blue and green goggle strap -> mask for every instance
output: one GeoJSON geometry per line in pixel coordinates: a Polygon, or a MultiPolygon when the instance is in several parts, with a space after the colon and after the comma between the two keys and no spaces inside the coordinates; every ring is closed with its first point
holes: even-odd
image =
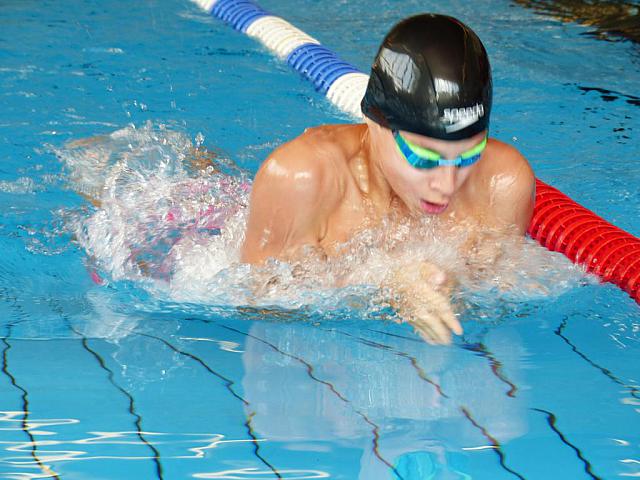
{"type": "Polygon", "coordinates": [[[444,166],[467,167],[477,162],[480,158],[487,144],[487,136],[477,145],[452,160],[443,159],[441,154],[408,142],[397,130],[392,132],[398,148],[401,153],[412,166],[419,169],[429,169],[444,166]]]}

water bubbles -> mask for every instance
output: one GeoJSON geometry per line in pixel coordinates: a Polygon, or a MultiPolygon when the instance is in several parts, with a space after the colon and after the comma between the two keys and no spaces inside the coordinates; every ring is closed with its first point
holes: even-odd
{"type": "Polygon", "coordinates": [[[38,188],[33,179],[28,177],[21,177],[13,181],[0,181],[0,192],[15,194],[32,194],[36,192],[38,188]]]}

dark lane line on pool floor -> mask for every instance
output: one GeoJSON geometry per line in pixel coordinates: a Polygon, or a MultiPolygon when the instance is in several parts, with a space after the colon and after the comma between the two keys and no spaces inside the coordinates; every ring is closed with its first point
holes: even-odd
{"type": "MultiPolygon", "coordinates": [[[[136,331],[135,334],[141,336],[153,339],[159,341],[169,348],[173,351],[194,361],[200,365],[210,374],[216,377],[224,382],[225,389],[233,396],[242,402],[245,407],[251,407],[250,403],[236,392],[233,387],[236,382],[215,371],[200,358],[194,354],[181,350],[169,342],[165,339],[146,333],[136,331]]],[[[245,426],[254,446],[254,454],[257,459],[272,471],[277,478],[282,478],[276,467],[263,457],[260,451],[260,441],[256,436],[252,424],[252,420],[256,412],[251,412],[246,416],[246,420],[243,425],[245,426]]]]}
{"type": "Polygon", "coordinates": [[[134,397],[123,387],[116,382],[114,378],[114,372],[107,366],[105,361],[99,353],[90,347],[87,337],[80,332],[73,326],[69,317],[65,314],[62,306],[59,302],[52,298],[49,302],[50,307],[63,319],[68,329],[76,335],[80,339],[83,349],[89,353],[97,362],[100,368],[107,373],[107,377],[110,384],[117,390],[124,395],[128,402],[128,412],[134,419],[135,432],[140,441],[149,448],[153,455],[151,458],[154,464],[154,469],[159,480],[164,480],[163,471],[160,459],[160,452],[147,440],[143,434],[142,423],[142,416],[136,412],[134,397]]]}
{"type": "Polygon", "coordinates": [[[21,429],[25,432],[29,439],[29,443],[31,447],[31,455],[35,462],[43,473],[49,478],[60,480],[62,478],[57,474],[48,466],[43,463],[38,456],[36,439],[30,431],[29,422],[29,403],[27,390],[20,385],[10,371],[8,355],[11,345],[8,340],[10,339],[12,331],[13,323],[7,324],[7,334],[1,339],[4,346],[2,353],[2,372],[6,375],[13,386],[21,392],[22,406],[22,416],[21,429]]]}
{"type": "Polygon", "coordinates": [[[375,329],[367,328],[365,330],[381,334],[383,335],[410,341],[417,343],[423,344],[425,342],[422,340],[414,337],[410,337],[402,335],[396,334],[375,329]]]}
{"type": "Polygon", "coordinates": [[[163,480],[163,471],[160,459],[160,452],[147,440],[143,434],[142,421],[142,416],[136,412],[134,397],[126,390],[115,382],[113,372],[106,364],[104,360],[99,353],[91,348],[88,343],[88,339],[72,328],[71,328],[74,333],[78,334],[81,338],[83,348],[93,356],[103,370],[107,373],[109,382],[127,398],[129,405],[128,412],[135,418],[134,423],[136,430],[136,434],[142,443],[146,445],[150,449],[153,454],[152,458],[154,463],[155,469],[158,479],[163,480]]]}
{"type": "Polygon", "coordinates": [[[405,352],[396,349],[391,346],[353,335],[343,331],[335,329],[322,329],[331,332],[335,332],[353,339],[362,344],[385,351],[409,360],[418,377],[435,388],[438,394],[445,399],[451,399],[448,395],[444,393],[441,385],[429,377],[424,370],[419,364],[416,358],[405,352]]]}
{"type": "Polygon", "coordinates": [[[590,365],[598,370],[613,382],[625,388],[631,396],[637,399],[640,399],[640,387],[627,384],[621,380],[610,370],[596,363],[585,354],[578,350],[578,349],[563,332],[567,325],[569,319],[566,315],[563,320],[554,333],[562,339],[572,350],[576,354],[590,365]]]}
{"type": "MultiPolygon", "coordinates": [[[[504,373],[502,370],[502,363],[496,359],[494,355],[489,351],[483,343],[470,343],[466,342],[461,345],[462,349],[472,351],[485,358],[490,362],[492,372],[499,380],[509,386],[509,390],[507,391],[506,395],[512,398],[515,398],[518,388],[504,373]]],[[[424,342],[418,339],[373,329],[366,329],[366,330],[384,335],[420,343],[424,342]]]]}
{"type": "Polygon", "coordinates": [[[12,331],[13,327],[30,319],[30,317],[17,302],[17,296],[10,294],[9,289],[3,287],[0,291],[0,298],[9,303],[14,312],[12,318],[18,318],[21,320],[9,322],[6,326],[7,331],[4,338],[2,339],[5,346],[2,356],[3,360],[2,371],[9,379],[12,385],[21,392],[23,414],[22,429],[29,437],[32,450],[31,454],[42,471],[46,474],[50,475],[50,478],[61,478],[51,470],[49,466],[43,465],[37,456],[37,444],[34,437],[29,430],[28,420],[29,416],[28,403],[28,392],[22,387],[17,382],[9,370],[8,363],[8,351],[12,348],[8,341],[12,335],[12,331]]]}
{"type": "Polygon", "coordinates": [[[585,472],[594,480],[602,480],[602,478],[596,475],[593,471],[592,465],[583,455],[580,449],[570,442],[563,433],[557,426],[557,417],[553,413],[543,409],[535,408],[531,408],[531,410],[542,413],[546,415],[547,422],[551,429],[557,434],[561,441],[573,450],[584,465],[585,472]]]}
{"type": "MultiPolygon", "coordinates": [[[[572,448],[577,452],[580,459],[585,465],[585,470],[587,473],[591,472],[591,465],[577,448],[567,440],[565,435],[559,429],[556,424],[557,415],[552,412],[534,407],[530,407],[530,410],[544,413],[548,415],[547,424],[551,429],[560,439],[564,443],[572,448]]],[[[478,353],[489,359],[492,365],[492,369],[498,378],[502,378],[499,372],[501,373],[502,363],[481,343],[479,343],[480,348],[478,353]],[[498,371],[494,371],[494,364],[499,367],[498,371]]],[[[508,395],[514,397],[517,390],[517,386],[505,378],[507,383],[514,386],[513,395],[508,395]]],[[[591,477],[599,480],[599,477],[591,477]]]]}
{"type": "Polygon", "coordinates": [[[515,398],[518,388],[504,373],[502,369],[503,367],[502,363],[490,352],[482,342],[473,344],[469,343],[462,344],[462,348],[466,350],[471,351],[488,360],[492,372],[494,376],[507,385],[509,389],[506,394],[508,397],[515,398]]]}
{"type": "MultiPolygon", "coordinates": [[[[513,386],[513,390],[506,394],[514,399],[517,390],[517,386],[507,379],[506,380],[506,375],[503,380],[501,369],[503,364],[481,343],[478,344],[478,350],[470,349],[485,357],[490,361],[492,370],[496,376],[508,384],[513,386]]],[[[583,457],[581,452],[574,446],[566,440],[566,436],[557,428],[555,420],[557,418],[555,414],[549,411],[534,407],[530,407],[531,410],[545,413],[549,416],[547,423],[554,433],[558,435],[562,442],[568,445],[578,452],[578,457],[585,463],[587,472],[591,472],[591,464],[583,457]],[[549,418],[553,418],[553,422],[549,420],[549,418]]]]}
{"type": "Polygon", "coordinates": [[[277,478],[283,478],[280,474],[277,468],[273,465],[262,455],[260,451],[259,440],[255,432],[252,421],[256,414],[257,413],[252,411],[246,418],[244,425],[247,430],[249,435],[253,440],[254,449],[253,451],[255,456],[272,471],[277,478]]]}
{"type": "Polygon", "coordinates": [[[276,352],[282,355],[292,359],[303,365],[307,374],[312,380],[325,386],[340,400],[346,404],[372,428],[372,450],[375,456],[390,469],[399,480],[405,480],[393,465],[381,455],[379,448],[380,432],[380,427],[370,419],[367,415],[356,408],[352,402],[336,389],[334,385],[328,381],[322,380],[315,375],[314,368],[309,362],[295,355],[283,351],[275,345],[268,341],[251,334],[226,325],[202,319],[195,319],[201,322],[214,325],[254,339],[268,346],[276,352]]]}
{"type": "MultiPolygon", "coordinates": [[[[496,358],[494,354],[489,351],[483,343],[474,344],[467,344],[462,348],[473,347],[475,348],[467,348],[470,350],[476,352],[490,361],[492,372],[501,380],[513,387],[507,394],[507,395],[515,399],[517,388],[517,386],[507,379],[505,375],[503,379],[502,363],[496,358]]],[[[588,467],[587,472],[591,471],[591,464],[584,458],[579,450],[566,440],[566,436],[557,428],[555,421],[556,415],[552,412],[534,407],[530,407],[531,410],[546,413],[551,418],[553,418],[553,422],[548,420],[547,424],[559,437],[564,443],[570,446],[577,451],[579,457],[588,467]]]]}
{"type": "Polygon", "coordinates": [[[506,465],[506,456],[502,450],[500,442],[494,437],[482,426],[474,419],[469,410],[465,407],[461,405],[460,410],[463,414],[482,434],[491,444],[498,457],[500,465],[508,472],[522,480],[526,480],[526,478],[506,465]]]}
{"type": "MultiPolygon", "coordinates": [[[[479,424],[472,416],[468,407],[461,405],[460,410],[468,421],[475,427],[480,430],[484,437],[491,442],[492,448],[497,454],[500,466],[508,472],[517,476],[523,480],[527,480],[523,476],[506,466],[506,455],[502,449],[501,445],[495,437],[489,433],[487,429],[479,424]]],[[[446,399],[450,399],[450,397],[444,394],[439,384],[422,377],[419,373],[424,370],[418,364],[417,359],[406,353],[397,350],[390,346],[359,337],[337,330],[332,330],[352,338],[366,345],[370,346],[394,353],[396,355],[410,358],[412,364],[418,373],[419,377],[435,387],[439,393],[446,399]]],[[[470,348],[466,349],[477,353],[485,353],[480,356],[494,359],[497,365],[501,365],[483,345],[484,350],[481,352],[470,348]]],[[[492,366],[492,372],[503,382],[503,378],[496,374],[492,366]]],[[[513,388],[516,388],[512,382],[505,382],[513,388]]],[[[515,398],[515,393],[512,395],[506,394],[511,398],[515,398]]]]}

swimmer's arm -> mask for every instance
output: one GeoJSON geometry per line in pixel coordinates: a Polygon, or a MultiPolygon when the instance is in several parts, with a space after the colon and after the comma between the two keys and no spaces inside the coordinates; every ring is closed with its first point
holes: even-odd
{"type": "Polygon", "coordinates": [[[413,326],[421,337],[430,344],[451,344],[452,332],[460,336],[463,331],[452,307],[450,299],[453,283],[443,270],[435,265],[428,262],[418,262],[404,267],[395,271],[385,286],[389,289],[393,299],[393,305],[400,317],[413,326]]]}
{"type": "Polygon", "coordinates": [[[244,243],[241,250],[241,262],[258,264],[271,257],[283,260],[291,260],[300,254],[303,246],[319,247],[325,215],[331,201],[322,186],[322,172],[308,159],[308,152],[298,152],[294,147],[281,147],[268,158],[260,169],[253,184],[244,243]]]}

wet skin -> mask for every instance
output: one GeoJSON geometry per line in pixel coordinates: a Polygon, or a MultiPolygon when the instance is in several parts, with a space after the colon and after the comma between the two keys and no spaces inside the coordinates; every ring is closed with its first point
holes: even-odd
{"type": "MultiPolygon", "coordinates": [[[[443,166],[426,170],[413,168],[397,150],[391,131],[369,121],[356,125],[332,125],[308,129],[300,136],[276,149],[267,159],[257,173],[252,190],[249,218],[241,258],[244,262],[258,264],[270,257],[294,261],[301,253],[303,246],[313,246],[327,255],[335,255],[338,246],[363,229],[373,227],[385,216],[436,215],[446,224],[466,221],[513,235],[523,235],[532,216],[535,180],[527,160],[513,147],[491,138],[480,160],[468,167],[443,166]]],[[[461,328],[447,301],[446,273],[432,265],[398,268],[398,275],[390,275],[390,285],[409,301],[398,308],[428,342],[449,343],[450,331],[461,333],[461,328]],[[431,317],[419,322],[415,317],[431,317]]],[[[438,152],[448,159],[454,158],[478,144],[484,136],[484,132],[460,141],[445,141],[401,131],[410,142],[438,152]]]]}

